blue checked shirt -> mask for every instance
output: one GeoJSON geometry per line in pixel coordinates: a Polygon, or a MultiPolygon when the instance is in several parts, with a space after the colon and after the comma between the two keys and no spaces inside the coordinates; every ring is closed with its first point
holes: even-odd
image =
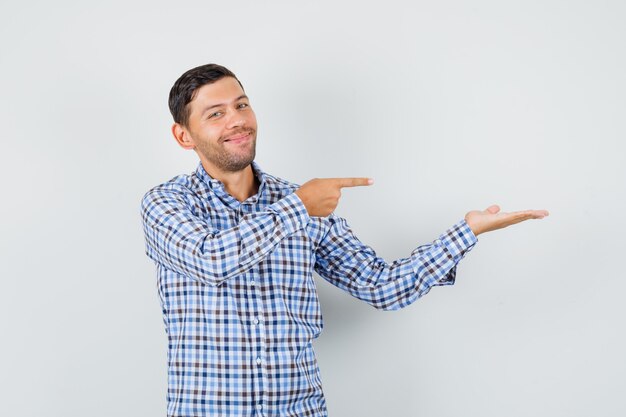
{"type": "Polygon", "coordinates": [[[429,245],[418,246],[407,258],[388,263],[357,239],[344,219],[333,214],[327,217],[310,217],[295,191],[299,186],[262,172],[255,162],[253,169],[260,182],[258,193],[241,203],[227,193],[222,183],[210,177],[200,164],[194,173],[177,177],[150,190],[141,201],[147,255],[156,262],[159,294],[168,341],[168,416],[327,416],[327,411],[312,341],[321,333],[323,322],[313,275],[314,271],[334,285],[381,310],[396,310],[409,305],[436,285],[454,284],[457,263],[478,241],[463,219],[429,245]]]}

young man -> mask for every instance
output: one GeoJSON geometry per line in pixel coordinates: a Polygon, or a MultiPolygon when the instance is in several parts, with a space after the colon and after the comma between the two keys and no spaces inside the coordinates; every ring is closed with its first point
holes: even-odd
{"type": "Polygon", "coordinates": [[[180,147],[196,151],[201,161],[194,173],[177,177],[150,190],[141,201],[147,254],[157,265],[158,289],[168,336],[168,416],[249,415],[286,416],[327,416],[327,412],[312,342],[322,331],[322,320],[313,275],[313,270],[336,286],[381,310],[403,309],[435,286],[454,284],[457,264],[476,243],[478,234],[533,218],[541,218],[549,214],[542,210],[500,214],[497,205],[482,211],[471,211],[431,244],[417,247],[408,258],[388,264],[354,236],[346,221],[334,214],[343,187],[367,186],[373,182],[366,178],[314,179],[300,186],[265,173],[254,161],[257,129],[256,117],[242,86],[234,74],[222,66],[211,64],[189,70],[173,84],[168,102],[175,122],[171,130],[180,147]]]}

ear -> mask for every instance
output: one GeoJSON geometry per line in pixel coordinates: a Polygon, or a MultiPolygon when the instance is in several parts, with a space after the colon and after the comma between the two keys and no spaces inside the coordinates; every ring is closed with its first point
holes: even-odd
{"type": "Polygon", "coordinates": [[[185,127],[178,123],[174,123],[172,127],[172,133],[179,145],[183,148],[187,150],[195,149],[195,145],[191,136],[188,131],[185,127]]]}

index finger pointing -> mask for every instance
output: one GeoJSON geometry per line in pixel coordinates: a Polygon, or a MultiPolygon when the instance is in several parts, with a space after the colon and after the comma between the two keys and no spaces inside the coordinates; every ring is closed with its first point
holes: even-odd
{"type": "Polygon", "coordinates": [[[349,187],[365,186],[372,185],[374,181],[370,178],[336,178],[337,182],[340,188],[349,187]]]}

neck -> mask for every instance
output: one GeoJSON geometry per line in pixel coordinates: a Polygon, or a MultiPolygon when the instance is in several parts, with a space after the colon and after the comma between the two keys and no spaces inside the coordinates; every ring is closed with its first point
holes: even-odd
{"type": "Polygon", "coordinates": [[[229,194],[239,201],[242,202],[258,192],[259,182],[254,173],[251,164],[239,171],[233,172],[226,172],[218,169],[203,161],[201,162],[206,172],[213,178],[218,180],[223,183],[226,190],[229,194]]]}

